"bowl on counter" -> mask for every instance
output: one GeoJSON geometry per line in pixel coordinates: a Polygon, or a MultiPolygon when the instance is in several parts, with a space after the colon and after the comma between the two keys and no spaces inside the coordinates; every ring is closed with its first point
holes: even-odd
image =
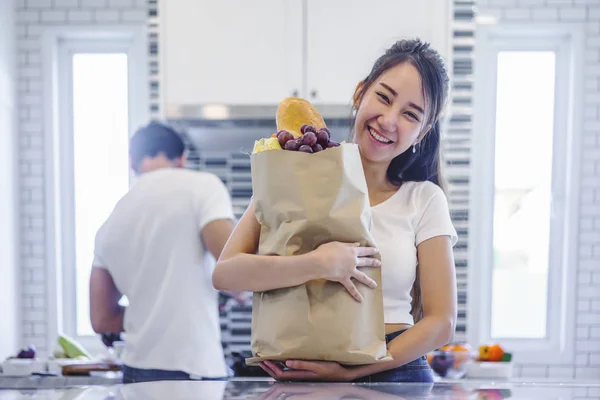
{"type": "Polygon", "coordinates": [[[41,374],[47,372],[47,367],[46,362],[39,359],[21,359],[13,358],[7,360],[3,362],[1,367],[2,371],[2,375],[15,377],[28,376],[34,374],[41,374]]]}
{"type": "Polygon", "coordinates": [[[431,352],[427,355],[428,362],[434,373],[443,378],[452,379],[460,379],[464,377],[469,367],[478,357],[478,353],[472,349],[472,347],[464,343],[457,343],[447,345],[438,350],[431,352]]]}

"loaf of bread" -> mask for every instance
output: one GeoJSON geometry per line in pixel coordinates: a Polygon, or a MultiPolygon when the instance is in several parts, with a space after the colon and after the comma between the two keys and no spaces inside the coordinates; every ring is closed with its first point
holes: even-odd
{"type": "Polygon", "coordinates": [[[256,141],[252,154],[268,150],[277,150],[282,149],[294,151],[299,151],[307,153],[316,153],[328,148],[340,146],[337,142],[330,140],[331,134],[326,126],[323,118],[317,109],[308,101],[304,99],[295,97],[289,97],[280,102],[276,114],[276,118],[277,132],[272,134],[270,138],[262,138],[256,141]]]}
{"type": "Polygon", "coordinates": [[[317,109],[308,101],[304,99],[295,97],[289,97],[281,101],[278,107],[276,117],[277,131],[285,130],[289,131],[295,138],[302,136],[302,133],[300,129],[303,125],[311,125],[315,127],[317,131],[322,128],[327,128],[323,118],[317,109]]]}

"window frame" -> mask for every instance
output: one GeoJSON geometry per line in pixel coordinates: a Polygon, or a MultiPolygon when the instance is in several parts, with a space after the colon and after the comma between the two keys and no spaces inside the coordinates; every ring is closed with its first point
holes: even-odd
{"type": "Polygon", "coordinates": [[[469,232],[468,339],[474,346],[498,341],[513,353],[514,361],[520,364],[554,364],[573,363],[574,357],[576,298],[576,268],[578,256],[578,236],[581,136],[581,114],[583,55],[583,34],[580,27],[568,24],[552,25],[525,25],[503,23],[490,25],[477,25],[476,32],[474,83],[474,109],[472,146],[469,232]],[[552,171],[552,198],[551,209],[554,214],[550,229],[546,339],[509,338],[497,339],[491,337],[491,325],[494,189],[497,63],[498,51],[551,50],[556,52],[555,104],[552,171]]]}
{"type": "MultiPolygon", "coordinates": [[[[47,317],[48,325],[47,338],[49,353],[55,347],[57,335],[60,331],[74,338],[93,354],[107,351],[97,335],[81,336],[77,334],[74,198],[73,114],[72,99],[73,95],[72,56],[77,53],[126,53],[128,57],[128,131],[130,135],[148,119],[148,81],[146,46],[146,28],[138,26],[105,27],[96,26],[88,29],[58,27],[47,32],[44,56],[44,81],[47,105],[44,116],[47,128],[45,139],[46,175],[46,241],[48,274],[47,289],[47,317]]],[[[129,170],[129,181],[133,183],[133,173],[129,170]]]]}

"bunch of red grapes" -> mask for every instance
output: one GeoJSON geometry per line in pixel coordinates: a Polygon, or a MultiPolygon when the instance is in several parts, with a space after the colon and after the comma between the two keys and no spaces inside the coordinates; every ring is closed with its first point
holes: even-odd
{"type": "Polygon", "coordinates": [[[339,146],[340,144],[330,139],[330,131],[326,128],[322,128],[318,130],[312,125],[304,124],[300,129],[302,136],[295,138],[288,130],[282,130],[277,133],[277,138],[283,150],[298,151],[308,153],[315,153],[325,149],[339,146]]]}

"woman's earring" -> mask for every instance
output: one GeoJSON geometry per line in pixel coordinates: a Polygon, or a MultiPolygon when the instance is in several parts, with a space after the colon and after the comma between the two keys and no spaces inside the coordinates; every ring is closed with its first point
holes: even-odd
{"type": "Polygon", "coordinates": [[[416,144],[413,144],[412,152],[415,153],[416,153],[416,144]]]}

